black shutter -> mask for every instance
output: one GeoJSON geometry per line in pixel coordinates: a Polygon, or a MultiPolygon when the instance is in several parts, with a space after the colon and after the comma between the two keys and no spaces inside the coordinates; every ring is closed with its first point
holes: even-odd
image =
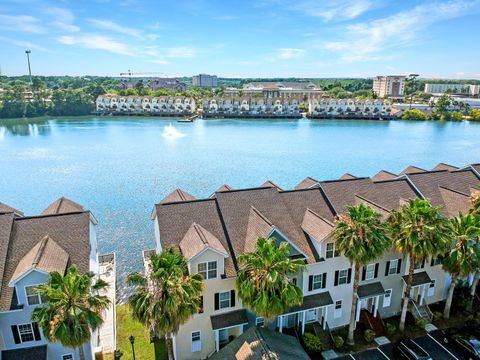
{"type": "Polygon", "coordinates": [[[309,276],[308,285],[308,291],[312,291],[313,287],[313,275],[311,275],[309,276]]]}
{"type": "Polygon", "coordinates": [[[374,278],[377,278],[378,277],[379,263],[376,263],[375,266],[374,274],[374,278]]]}
{"type": "Polygon", "coordinates": [[[17,326],[15,325],[11,325],[11,329],[12,331],[15,344],[20,344],[21,342],[17,326]]]}
{"type": "Polygon", "coordinates": [[[338,284],[339,272],[338,270],[336,271],[335,272],[334,286],[337,286],[338,284]]]}
{"type": "Polygon", "coordinates": [[[402,259],[398,259],[397,266],[397,274],[399,274],[401,270],[402,259]]]}
{"type": "Polygon", "coordinates": [[[388,276],[389,274],[390,261],[387,261],[386,263],[385,276],[388,276]]]}
{"type": "Polygon", "coordinates": [[[348,285],[351,281],[352,269],[353,268],[350,268],[348,270],[347,281],[348,285]]]}
{"type": "Polygon", "coordinates": [[[425,257],[422,261],[421,269],[422,267],[422,270],[425,266],[425,257]]]}
{"type": "Polygon", "coordinates": [[[203,313],[204,311],[204,309],[203,296],[200,296],[199,306],[198,313],[203,313]]]}
{"type": "Polygon", "coordinates": [[[32,326],[35,340],[37,341],[41,340],[41,338],[39,328],[37,323],[33,321],[32,326]]]}
{"type": "Polygon", "coordinates": [[[327,274],[328,273],[323,273],[322,284],[322,289],[325,289],[326,288],[327,274]]]}
{"type": "Polygon", "coordinates": [[[362,281],[365,280],[366,276],[366,267],[364,267],[366,266],[362,267],[362,281]]]}
{"type": "Polygon", "coordinates": [[[219,309],[219,293],[215,293],[214,296],[214,309],[217,310],[219,309]]]}
{"type": "Polygon", "coordinates": [[[231,297],[231,307],[235,307],[235,291],[233,288],[230,293],[231,297]]]}
{"type": "Polygon", "coordinates": [[[433,267],[434,265],[434,263],[435,259],[433,255],[431,258],[430,266],[433,267]]]}

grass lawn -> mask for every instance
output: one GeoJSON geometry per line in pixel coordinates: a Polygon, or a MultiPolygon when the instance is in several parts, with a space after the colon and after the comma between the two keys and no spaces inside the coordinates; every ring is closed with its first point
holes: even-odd
{"type": "MultiPolygon", "coordinates": [[[[149,332],[145,326],[132,319],[130,310],[127,305],[119,305],[116,307],[117,327],[117,349],[123,353],[121,360],[133,360],[131,345],[128,339],[130,335],[135,335],[135,351],[136,359],[148,359],[163,360],[167,359],[165,340],[159,340],[152,344],[150,342],[149,332]]],[[[113,360],[113,355],[109,355],[104,357],[105,360],[113,360]]]]}

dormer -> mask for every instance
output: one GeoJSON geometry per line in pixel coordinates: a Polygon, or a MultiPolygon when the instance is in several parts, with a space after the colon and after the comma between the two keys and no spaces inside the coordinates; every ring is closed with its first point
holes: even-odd
{"type": "Polygon", "coordinates": [[[229,256],[227,251],[218,238],[200,225],[194,222],[190,227],[179,244],[180,249],[187,262],[190,274],[201,274],[205,280],[216,279],[221,277],[225,273],[224,268],[224,260],[229,256]]]}
{"type": "Polygon", "coordinates": [[[331,236],[334,229],[334,224],[328,220],[319,215],[315,212],[307,208],[303,218],[301,227],[304,232],[308,235],[316,250],[319,258],[326,258],[327,254],[326,255],[328,243],[333,243],[331,236]]]}

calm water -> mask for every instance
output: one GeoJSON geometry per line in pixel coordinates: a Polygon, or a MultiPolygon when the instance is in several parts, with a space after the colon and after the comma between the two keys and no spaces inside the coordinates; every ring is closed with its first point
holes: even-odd
{"type": "Polygon", "coordinates": [[[368,176],[383,168],[397,173],[409,164],[430,168],[441,161],[460,165],[480,161],[480,124],[426,122],[422,123],[355,121],[309,121],[304,119],[296,121],[200,120],[193,123],[177,123],[173,120],[153,118],[108,118],[84,117],[28,121],[22,120],[0,121],[0,200],[23,210],[28,214],[37,214],[55,199],[63,195],[84,205],[91,210],[99,221],[98,232],[100,251],[105,252],[116,251],[119,262],[118,273],[121,278],[125,273],[141,268],[141,249],[154,247],[153,228],[150,218],[153,205],[178,186],[197,197],[207,197],[219,186],[226,183],[236,188],[257,186],[269,178],[284,188],[291,188],[307,176],[323,179],[337,178],[347,171],[359,176],[368,176]],[[170,123],[186,136],[174,139],[162,137],[163,128],[170,123]]]}

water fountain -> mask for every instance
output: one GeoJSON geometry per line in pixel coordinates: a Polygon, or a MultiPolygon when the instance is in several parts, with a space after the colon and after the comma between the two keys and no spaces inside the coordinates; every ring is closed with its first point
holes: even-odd
{"type": "Polygon", "coordinates": [[[178,138],[186,136],[186,134],[182,133],[175,128],[172,124],[168,124],[170,125],[165,126],[163,131],[162,136],[168,138],[178,138]]]}

